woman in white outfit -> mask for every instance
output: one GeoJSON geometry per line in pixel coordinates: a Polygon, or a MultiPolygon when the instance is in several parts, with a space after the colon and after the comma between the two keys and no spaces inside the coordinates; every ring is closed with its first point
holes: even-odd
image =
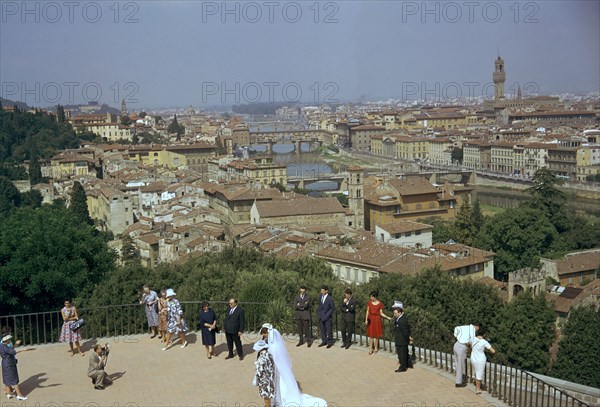
{"type": "Polygon", "coordinates": [[[267,337],[268,347],[268,351],[273,358],[275,367],[275,378],[276,406],[281,407],[293,406],[296,407],[327,407],[326,401],[300,392],[297,382],[293,373],[291,361],[285,345],[285,342],[280,332],[269,324],[263,324],[261,331],[262,335],[267,337]]]}
{"type": "Polygon", "coordinates": [[[471,352],[471,362],[476,378],[476,394],[481,394],[481,382],[483,379],[487,359],[484,351],[487,350],[492,354],[496,353],[494,349],[484,337],[487,332],[482,326],[476,333],[476,337],[471,344],[472,347],[471,352]]]}

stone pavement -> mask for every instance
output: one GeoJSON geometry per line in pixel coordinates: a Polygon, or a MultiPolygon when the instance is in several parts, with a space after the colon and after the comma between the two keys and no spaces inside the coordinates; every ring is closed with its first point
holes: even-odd
{"type": "MultiPolygon", "coordinates": [[[[188,348],[180,349],[178,341],[168,351],[162,351],[158,338],[150,339],[149,335],[110,338],[97,341],[102,344],[109,342],[111,351],[106,371],[115,382],[102,391],[95,390],[86,374],[91,347],[96,341],[88,341],[83,344],[85,356],[71,356],[67,344],[30,346],[31,351],[21,352],[17,355],[22,389],[30,398],[22,402],[0,398],[1,407],[22,407],[131,406],[154,406],[259,407],[263,405],[256,388],[251,384],[255,369],[252,345],[258,338],[256,334],[247,334],[244,338],[245,359],[241,361],[237,358],[226,360],[226,346],[224,334],[217,335],[217,351],[220,355],[209,360],[198,335],[188,334],[188,348]]],[[[451,375],[438,369],[418,363],[415,368],[403,373],[395,373],[397,359],[389,352],[383,351],[369,356],[366,348],[356,345],[347,350],[340,348],[339,342],[331,349],[317,348],[318,341],[311,348],[295,346],[296,338],[288,337],[288,347],[296,377],[304,392],[325,399],[331,407],[370,406],[471,406],[469,407],[504,405],[484,392],[481,396],[475,395],[473,385],[456,389],[451,375]]]]}

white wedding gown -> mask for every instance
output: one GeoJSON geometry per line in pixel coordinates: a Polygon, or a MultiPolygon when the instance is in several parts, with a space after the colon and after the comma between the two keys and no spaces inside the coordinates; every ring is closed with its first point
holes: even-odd
{"type": "Polygon", "coordinates": [[[276,407],[327,407],[326,401],[322,399],[305,394],[301,394],[292,370],[292,364],[282,336],[277,329],[273,328],[269,330],[268,343],[269,344],[268,351],[273,358],[275,367],[275,377],[276,407]]]}

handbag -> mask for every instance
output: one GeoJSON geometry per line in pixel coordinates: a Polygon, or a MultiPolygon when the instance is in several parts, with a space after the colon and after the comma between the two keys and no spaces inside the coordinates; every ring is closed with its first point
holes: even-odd
{"type": "Polygon", "coordinates": [[[78,330],[85,325],[85,323],[84,319],[78,319],[80,320],[70,322],[69,327],[73,332],[78,330]]]}
{"type": "Polygon", "coordinates": [[[215,326],[214,330],[213,330],[215,334],[219,334],[220,333],[220,329],[217,324],[216,326],[215,324],[215,326]]]}

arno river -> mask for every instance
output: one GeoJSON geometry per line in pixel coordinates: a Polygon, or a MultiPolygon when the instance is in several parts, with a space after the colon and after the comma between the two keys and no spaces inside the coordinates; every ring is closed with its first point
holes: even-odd
{"type": "MultiPolygon", "coordinates": [[[[336,168],[336,164],[328,164],[321,155],[309,151],[309,144],[302,144],[302,154],[296,154],[292,152],[295,147],[291,144],[275,144],[273,148],[275,161],[288,164],[287,175],[291,177],[299,176],[312,177],[336,173],[344,169],[336,168]]],[[[481,204],[504,208],[515,208],[530,197],[527,193],[520,191],[490,187],[477,185],[473,195],[473,199],[479,199],[481,204]]],[[[580,198],[571,198],[568,205],[571,209],[600,217],[600,200],[595,200],[580,198]]],[[[323,181],[316,184],[307,185],[307,189],[316,190],[330,190],[335,188],[335,183],[323,181]]],[[[252,148],[258,152],[265,152],[266,146],[262,145],[253,145],[252,148]]]]}

